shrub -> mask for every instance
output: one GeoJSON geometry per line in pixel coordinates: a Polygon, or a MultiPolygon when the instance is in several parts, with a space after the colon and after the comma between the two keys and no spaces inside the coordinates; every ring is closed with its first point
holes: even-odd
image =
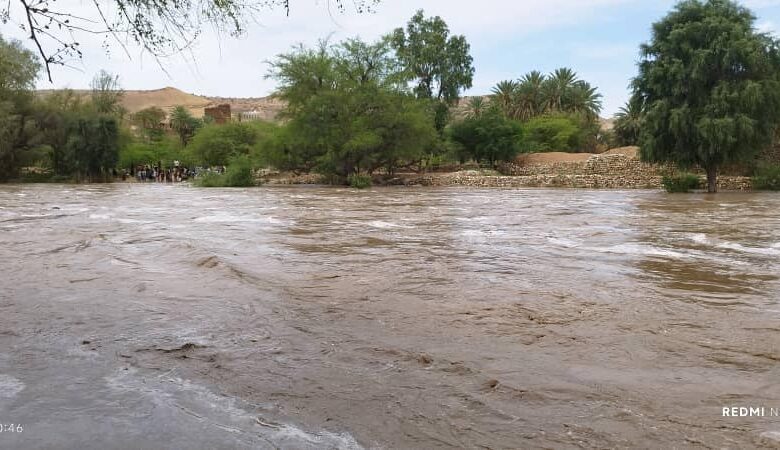
{"type": "Polygon", "coordinates": [[[776,191],[780,190],[780,166],[774,165],[776,166],[766,166],[758,169],[752,178],[753,188],[759,190],[769,190],[776,191]]]}
{"type": "Polygon", "coordinates": [[[202,187],[245,187],[254,186],[255,184],[251,163],[247,155],[243,155],[232,158],[224,174],[210,173],[205,174],[195,180],[195,185],[202,187]]]}
{"type": "Polygon", "coordinates": [[[363,174],[352,174],[348,176],[347,180],[349,184],[352,188],[361,189],[369,188],[372,184],[372,180],[370,176],[363,174]]]}
{"type": "Polygon", "coordinates": [[[668,193],[686,193],[692,190],[700,187],[701,183],[700,177],[694,174],[686,173],[670,176],[664,176],[662,182],[663,186],[668,193]]]}

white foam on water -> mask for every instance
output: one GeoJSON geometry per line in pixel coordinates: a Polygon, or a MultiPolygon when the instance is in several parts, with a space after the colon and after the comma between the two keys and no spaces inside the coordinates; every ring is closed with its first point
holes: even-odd
{"type": "Polygon", "coordinates": [[[767,255],[780,255],[780,249],[776,247],[772,246],[764,248],[762,247],[747,247],[737,243],[729,242],[722,242],[717,245],[718,249],[719,248],[737,251],[744,253],[752,254],[767,255]]]}
{"type": "Polygon", "coordinates": [[[695,233],[688,236],[690,240],[699,244],[710,244],[710,240],[705,233],[695,233]]]}
{"type": "Polygon", "coordinates": [[[112,218],[112,216],[104,214],[90,214],[89,217],[89,219],[96,220],[111,220],[112,218]]]}
{"type": "Polygon", "coordinates": [[[626,243],[613,246],[600,248],[596,247],[590,248],[590,250],[609,253],[632,255],[653,256],[663,257],[679,259],[689,258],[693,256],[679,252],[648,245],[633,243],[626,243]]]}
{"type": "Polygon", "coordinates": [[[23,390],[25,389],[26,385],[20,380],[14,377],[4,374],[0,374],[0,398],[10,398],[14,397],[23,390]]]}
{"type": "Polygon", "coordinates": [[[141,379],[137,374],[137,369],[131,368],[105,378],[107,384],[110,388],[123,392],[132,391],[151,398],[153,402],[164,407],[173,407],[174,410],[195,413],[190,415],[202,421],[210,422],[221,429],[236,433],[260,433],[263,437],[283,448],[334,448],[348,450],[362,450],[362,446],[349,433],[336,433],[323,430],[315,432],[310,432],[288,423],[269,423],[237,406],[234,398],[218,395],[202,386],[176,376],[159,376],[155,379],[141,379]],[[193,406],[192,398],[196,400],[193,406]],[[196,407],[196,411],[189,410],[196,407]]]}
{"type": "Polygon", "coordinates": [[[235,215],[217,213],[212,215],[195,218],[193,222],[204,223],[262,223],[274,225],[291,225],[291,222],[287,220],[277,218],[273,216],[261,217],[235,216],[235,215]]]}
{"type": "Polygon", "coordinates": [[[377,221],[372,221],[367,224],[374,228],[384,229],[397,228],[412,228],[411,226],[396,224],[396,223],[381,221],[375,220],[377,221]]]}
{"type": "Polygon", "coordinates": [[[780,242],[776,242],[778,243],[773,243],[770,247],[774,249],[780,249],[780,242]]]}
{"type": "Polygon", "coordinates": [[[547,237],[547,241],[552,244],[555,245],[568,248],[575,248],[580,246],[580,244],[572,240],[564,238],[547,237]]]}

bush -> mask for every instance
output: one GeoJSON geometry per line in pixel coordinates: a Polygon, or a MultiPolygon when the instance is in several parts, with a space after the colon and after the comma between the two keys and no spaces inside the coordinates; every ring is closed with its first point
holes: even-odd
{"type": "Polygon", "coordinates": [[[525,139],[523,145],[523,151],[528,153],[559,151],[564,152],[581,150],[585,145],[587,130],[582,127],[575,118],[567,116],[545,116],[532,119],[523,125],[525,139]]]}
{"type": "Polygon", "coordinates": [[[372,180],[370,176],[363,174],[352,174],[348,176],[347,180],[349,184],[352,188],[361,189],[369,188],[372,184],[372,180]]]}
{"type": "Polygon", "coordinates": [[[752,178],[753,188],[757,190],[765,190],[780,191],[780,166],[766,166],[757,170],[752,178]]]}
{"type": "Polygon", "coordinates": [[[256,185],[254,178],[251,164],[249,158],[245,155],[232,158],[224,174],[211,173],[207,173],[199,177],[195,181],[195,185],[201,187],[247,187],[256,185]]]}
{"type": "Polygon", "coordinates": [[[672,176],[664,176],[662,182],[663,186],[668,193],[686,193],[701,186],[701,182],[700,177],[694,174],[686,173],[672,176]]]}

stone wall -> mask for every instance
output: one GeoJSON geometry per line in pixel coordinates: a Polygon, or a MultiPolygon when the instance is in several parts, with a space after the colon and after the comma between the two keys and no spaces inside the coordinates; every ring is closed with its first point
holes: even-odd
{"type": "Polygon", "coordinates": [[[677,172],[675,166],[670,164],[662,165],[643,163],[639,159],[620,154],[608,154],[604,155],[593,155],[583,162],[558,162],[546,164],[533,164],[507,163],[498,168],[503,175],[520,176],[545,175],[551,174],[560,175],[601,175],[625,177],[660,177],[665,174],[677,172]]]}
{"type": "MultiPolygon", "coordinates": [[[[548,187],[594,189],[662,189],[662,176],[648,175],[631,176],[594,174],[587,175],[544,174],[512,176],[493,176],[483,175],[466,172],[460,172],[451,174],[443,174],[423,175],[401,179],[399,184],[430,186],[459,186],[512,188],[527,187],[548,187]]],[[[721,176],[718,181],[719,189],[724,190],[751,190],[751,181],[749,177],[727,176],[721,176]]]]}

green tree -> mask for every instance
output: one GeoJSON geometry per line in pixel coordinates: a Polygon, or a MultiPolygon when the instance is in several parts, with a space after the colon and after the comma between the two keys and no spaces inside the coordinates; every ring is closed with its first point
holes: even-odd
{"type": "Polygon", "coordinates": [[[265,147],[266,159],[278,168],[289,170],[313,170],[346,178],[351,174],[363,172],[371,173],[381,167],[391,172],[400,164],[421,159],[425,149],[433,145],[435,135],[427,102],[419,101],[407,94],[385,40],[372,44],[351,40],[334,46],[322,41],[317,48],[296,47],[292,52],[278,56],[271,66],[270,76],[280,82],[280,94],[288,103],[286,115],[290,122],[265,147]]]}
{"type": "Polygon", "coordinates": [[[198,128],[202,125],[201,121],[195,118],[187,109],[182,106],[177,106],[172,110],[170,117],[170,122],[172,129],[178,134],[182,146],[186,146],[195,134],[198,128]]]}
{"type": "Polygon", "coordinates": [[[74,118],[69,125],[69,133],[68,140],[65,146],[66,156],[78,177],[89,181],[104,180],[108,179],[109,170],[115,168],[118,161],[119,147],[119,126],[116,118],[106,115],[88,114],[74,118]]]}
{"type": "Polygon", "coordinates": [[[231,158],[242,155],[249,155],[251,150],[259,143],[262,136],[262,129],[260,125],[253,123],[234,122],[222,125],[206,125],[198,131],[188,147],[189,152],[194,160],[199,163],[215,166],[227,165],[231,158]]]}
{"type": "Polygon", "coordinates": [[[450,35],[450,29],[440,16],[425,18],[423,10],[419,10],[408,23],[406,29],[398,28],[392,33],[391,41],[401,65],[405,70],[408,80],[414,84],[414,92],[418,98],[436,100],[435,110],[436,114],[435,121],[438,130],[442,131],[447,119],[448,107],[456,103],[462,91],[471,87],[474,73],[473,60],[470,54],[470,46],[463,35],[450,35]]]}
{"type": "Polygon", "coordinates": [[[132,115],[132,122],[139,128],[144,139],[148,143],[158,141],[163,138],[163,127],[162,123],[166,117],[166,113],[161,108],[152,106],[141,110],[132,115]]]}
{"type": "Polygon", "coordinates": [[[642,158],[651,161],[672,161],[684,166],[697,164],[706,170],[709,192],[716,192],[718,170],[725,163],[745,160],[770,142],[780,114],[780,84],[778,80],[780,61],[777,42],[768,35],[755,31],[755,18],[751,11],[729,0],[686,0],[681,2],[665,17],[653,25],[651,41],[641,46],[642,57],[639,63],[639,73],[633,83],[635,93],[645,105],[640,140],[642,158]]]}
{"type": "Polygon", "coordinates": [[[484,114],[479,117],[469,118],[453,124],[449,129],[449,138],[461,147],[461,156],[480,162],[485,162],[493,166],[500,161],[509,161],[515,158],[520,151],[523,133],[521,125],[515,121],[494,112],[484,114]]]}
{"type": "Polygon", "coordinates": [[[35,80],[39,70],[39,66],[32,53],[24,49],[19,41],[6,41],[0,35],[0,181],[6,180],[16,175],[24,157],[24,153],[30,150],[30,141],[34,129],[33,106],[33,92],[35,80]]]}
{"type": "Polygon", "coordinates": [[[586,127],[579,123],[576,117],[564,115],[539,116],[523,124],[525,138],[522,149],[527,152],[573,151],[582,149],[585,145],[588,132],[586,127]]]}

